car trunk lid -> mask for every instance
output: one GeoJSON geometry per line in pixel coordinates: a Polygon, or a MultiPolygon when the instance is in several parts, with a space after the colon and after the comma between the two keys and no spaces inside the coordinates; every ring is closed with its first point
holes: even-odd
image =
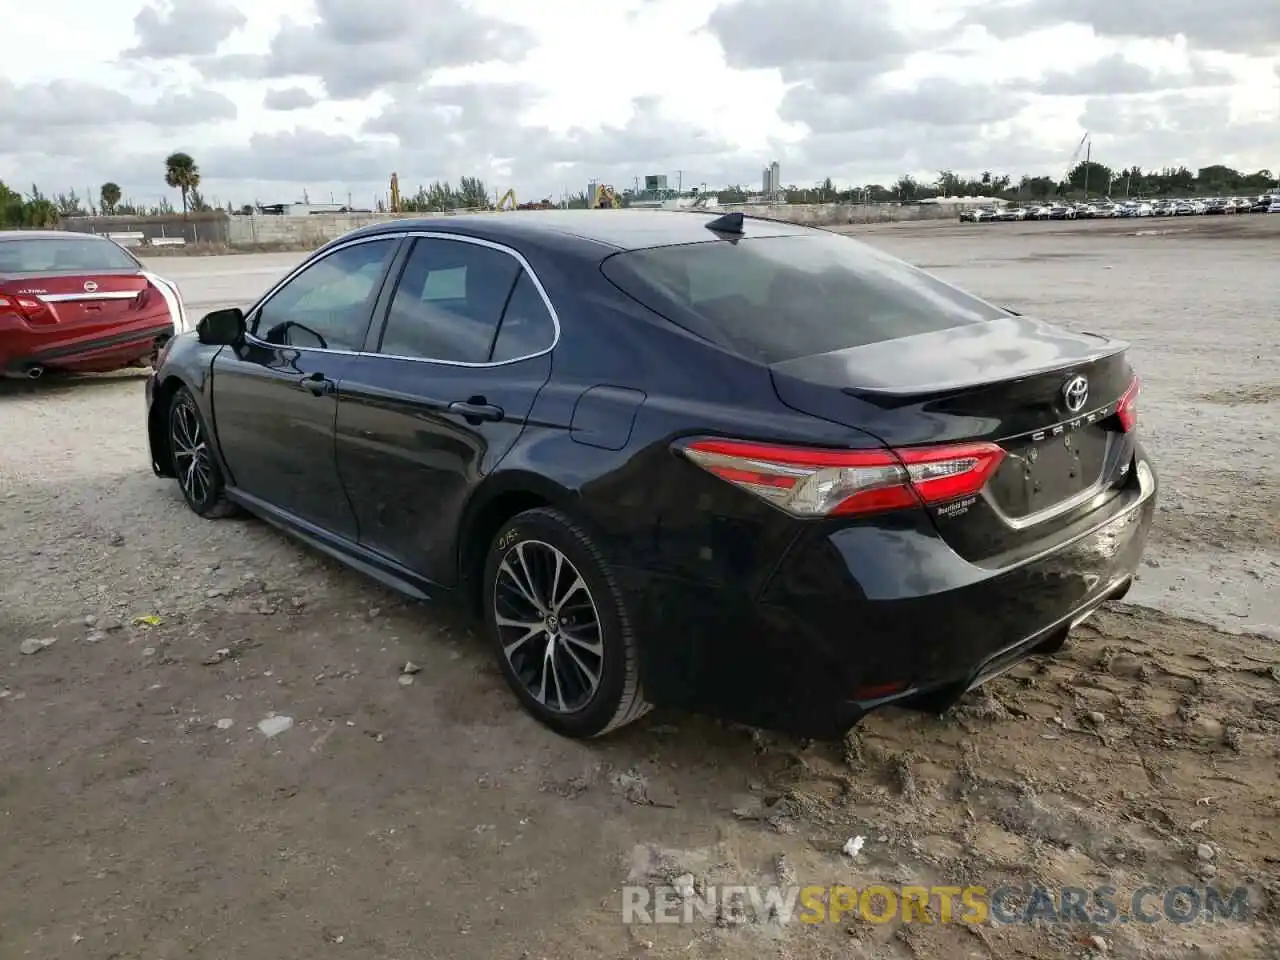
{"type": "Polygon", "coordinates": [[[114,320],[130,320],[154,293],[140,271],[120,270],[107,272],[52,274],[10,274],[0,278],[0,295],[11,301],[20,313],[33,323],[65,326],[87,324],[107,324],[114,320]]]}
{"type": "Polygon", "coordinates": [[[981,324],[962,326],[775,363],[769,366],[779,400],[795,410],[872,433],[891,448],[983,441],[997,443],[1006,454],[980,496],[940,505],[931,511],[953,546],[972,558],[991,556],[1035,536],[1043,536],[1097,504],[1102,493],[1125,478],[1133,446],[1117,409],[1133,382],[1125,343],[1088,334],[1065,331],[1026,317],[1010,316],[981,324]]]}

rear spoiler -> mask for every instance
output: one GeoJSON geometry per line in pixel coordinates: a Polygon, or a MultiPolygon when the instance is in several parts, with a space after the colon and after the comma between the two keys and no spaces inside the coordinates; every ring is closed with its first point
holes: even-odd
{"type": "Polygon", "coordinates": [[[971,361],[953,338],[954,329],[936,331],[783,361],[769,365],[772,373],[839,390],[849,396],[873,398],[882,403],[897,398],[936,398],[987,384],[992,380],[1021,380],[1098,361],[1128,351],[1130,343],[1098,335],[1058,330],[1031,318],[1010,315],[1006,318],[986,321],[990,332],[1027,343],[1047,335],[1055,341],[1052,349],[1010,360],[997,370],[971,361]]]}
{"type": "MultiPolygon", "coordinates": [[[[738,211],[725,212],[718,208],[695,208],[691,207],[658,212],[683,213],[694,213],[716,218],[713,223],[706,225],[710,230],[729,234],[741,233],[745,221],[757,221],[765,223],[777,223],[799,228],[832,233],[836,232],[821,225],[815,224],[801,223],[781,217],[776,217],[738,211]],[[731,219],[739,225],[737,229],[727,229],[731,219]],[[714,224],[724,222],[726,229],[719,228],[714,224]]],[[[836,234],[842,236],[847,236],[847,234],[836,234]]]]}

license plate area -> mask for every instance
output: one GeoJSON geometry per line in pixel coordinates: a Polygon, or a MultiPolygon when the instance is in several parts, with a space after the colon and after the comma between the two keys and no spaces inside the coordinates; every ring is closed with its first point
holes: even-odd
{"type": "Polygon", "coordinates": [[[1108,448],[1109,432],[1098,425],[1088,426],[1039,439],[1026,439],[1006,447],[1007,456],[991,483],[991,491],[1001,511],[1009,517],[1019,519],[1047,510],[1095,485],[1100,479],[1108,448]]]}
{"type": "Polygon", "coordinates": [[[123,318],[129,315],[134,303],[132,299],[116,298],[62,302],[54,305],[59,321],[66,324],[95,323],[123,318]]]}

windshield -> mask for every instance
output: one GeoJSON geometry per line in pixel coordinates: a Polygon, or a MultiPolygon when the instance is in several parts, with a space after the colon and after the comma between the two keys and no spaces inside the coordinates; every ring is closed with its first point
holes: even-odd
{"type": "Polygon", "coordinates": [[[69,237],[5,239],[0,235],[0,274],[37,273],[89,273],[118,270],[137,270],[140,266],[129,254],[112,241],[87,237],[69,237]]]}
{"type": "Polygon", "coordinates": [[[742,355],[767,364],[1006,317],[1007,313],[898,259],[848,237],[825,233],[670,246],[623,253],[608,258],[602,266],[606,276],[625,292],[668,319],[742,355]]]}

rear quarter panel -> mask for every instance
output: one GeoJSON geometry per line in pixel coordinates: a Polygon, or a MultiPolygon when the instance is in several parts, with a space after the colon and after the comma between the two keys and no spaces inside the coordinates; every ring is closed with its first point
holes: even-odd
{"type": "Polygon", "coordinates": [[[526,431],[501,466],[498,476],[510,471],[545,477],[570,498],[570,508],[592,527],[605,554],[616,564],[753,587],[740,578],[780,550],[793,534],[793,524],[774,509],[698,469],[671,448],[677,437],[710,434],[752,439],[838,445],[857,444],[859,432],[788,409],[776,398],[767,368],[731,354],[668,321],[617,290],[594,266],[583,270],[562,269],[559,290],[547,284],[560,316],[563,336],[553,355],[553,374],[536,399],[526,431]],[[586,431],[572,429],[583,395],[612,397],[616,401],[593,412],[617,417],[616,430],[602,432],[627,438],[621,449],[593,441],[586,431]],[[708,557],[706,546],[716,540],[737,545],[708,557]]]}

